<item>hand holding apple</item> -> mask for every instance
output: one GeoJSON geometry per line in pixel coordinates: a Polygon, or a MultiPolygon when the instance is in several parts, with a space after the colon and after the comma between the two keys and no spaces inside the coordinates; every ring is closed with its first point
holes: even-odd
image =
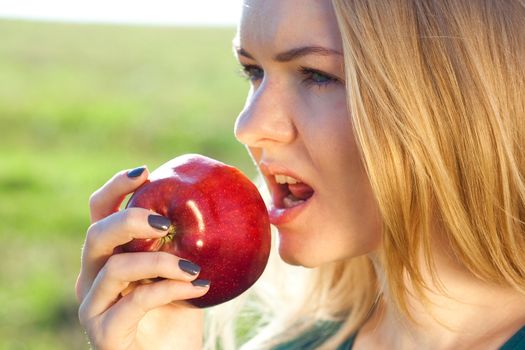
{"type": "Polygon", "coordinates": [[[210,289],[203,297],[187,300],[192,304],[199,307],[208,307],[231,300],[245,291],[260,277],[267,263],[270,247],[270,225],[266,207],[255,185],[237,169],[213,159],[194,154],[189,154],[172,159],[150,174],[147,182],[137,189],[128,202],[127,207],[140,207],[149,209],[170,219],[171,225],[166,236],[156,239],[135,239],[124,245],[119,247],[118,251],[128,252],[147,251],[166,251],[201,266],[199,278],[211,281],[210,289]]]}

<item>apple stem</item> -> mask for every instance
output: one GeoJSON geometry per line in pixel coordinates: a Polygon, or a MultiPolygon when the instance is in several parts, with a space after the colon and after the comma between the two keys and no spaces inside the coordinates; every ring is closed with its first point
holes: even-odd
{"type": "Polygon", "coordinates": [[[171,224],[168,230],[168,233],[164,236],[162,240],[163,240],[163,244],[169,242],[173,240],[176,233],[176,226],[172,224],[171,224]]]}

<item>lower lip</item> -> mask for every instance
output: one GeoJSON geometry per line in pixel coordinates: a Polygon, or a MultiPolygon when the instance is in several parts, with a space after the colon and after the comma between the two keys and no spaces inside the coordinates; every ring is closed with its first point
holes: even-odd
{"type": "Polygon", "coordinates": [[[308,206],[311,202],[315,195],[315,194],[304,202],[296,206],[289,208],[276,208],[273,203],[268,213],[270,219],[270,223],[275,226],[281,226],[285,224],[289,223],[299,216],[308,206]]]}

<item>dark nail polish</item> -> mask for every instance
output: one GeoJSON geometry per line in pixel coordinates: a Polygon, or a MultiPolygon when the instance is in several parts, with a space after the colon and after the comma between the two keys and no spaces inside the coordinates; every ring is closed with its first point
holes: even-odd
{"type": "Polygon", "coordinates": [[[200,287],[208,287],[210,284],[210,280],[198,279],[191,282],[193,286],[200,287]]]}
{"type": "Polygon", "coordinates": [[[147,167],[141,166],[143,167],[138,167],[129,171],[128,170],[127,176],[130,178],[134,178],[138,177],[143,173],[146,168],[147,167]]]}
{"type": "Polygon", "coordinates": [[[167,231],[171,225],[171,221],[167,218],[163,216],[159,215],[152,214],[148,216],[148,221],[149,225],[155,228],[160,230],[167,231]]]}
{"type": "Polygon", "coordinates": [[[180,260],[179,261],[179,268],[183,271],[193,276],[198,274],[200,271],[200,267],[197,265],[187,260],[182,259],[180,260]]]}

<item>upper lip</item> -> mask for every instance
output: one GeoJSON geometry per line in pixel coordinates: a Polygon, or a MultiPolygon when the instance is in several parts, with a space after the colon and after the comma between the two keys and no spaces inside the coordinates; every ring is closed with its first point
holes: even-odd
{"type": "Polygon", "coordinates": [[[265,178],[271,194],[273,203],[277,207],[283,207],[282,201],[285,195],[283,185],[278,184],[275,179],[275,175],[285,175],[293,178],[297,180],[302,183],[304,183],[313,188],[313,187],[300,176],[288,168],[277,163],[270,162],[264,161],[259,161],[259,168],[261,172],[265,178]]]}

